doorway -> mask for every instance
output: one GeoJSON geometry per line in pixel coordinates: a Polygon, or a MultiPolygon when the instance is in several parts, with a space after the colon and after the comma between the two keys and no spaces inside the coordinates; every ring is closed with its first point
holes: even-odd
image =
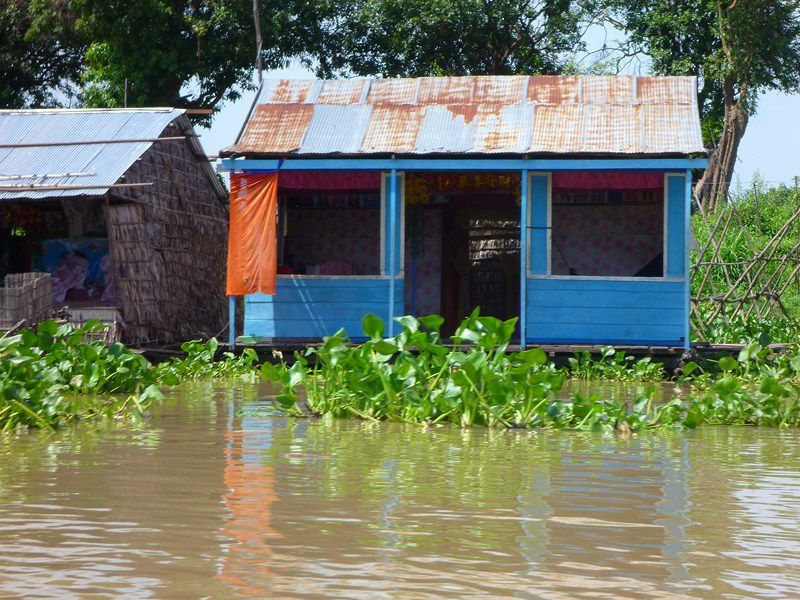
{"type": "Polygon", "coordinates": [[[466,175],[460,174],[454,177],[457,184],[448,189],[441,189],[442,176],[432,175],[426,181],[424,196],[418,192],[419,183],[410,182],[405,228],[405,271],[406,313],[423,315],[435,312],[445,317],[442,335],[451,336],[461,321],[477,307],[482,314],[505,320],[519,315],[520,208],[518,202],[517,183],[520,177],[495,175],[491,178],[482,174],[466,175]]]}

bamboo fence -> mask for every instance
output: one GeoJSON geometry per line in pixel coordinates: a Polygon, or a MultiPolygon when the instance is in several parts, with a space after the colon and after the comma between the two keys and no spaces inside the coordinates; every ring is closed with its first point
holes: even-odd
{"type": "Polygon", "coordinates": [[[5,277],[4,286],[0,288],[0,331],[6,331],[21,326],[29,327],[34,326],[49,316],[52,304],[52,289],[51,276],[47,273],[29,272],[27,273],[9,274],[5,277]]]}
{"type": "Polygon", "coordinates": [[[711,341],[711,326],[720,320],[726,325],[746,325],[750,319],[764,321],[789,317],[782,299],[789,288],[797,283],[797,277],[800,272],[800,237],[792,241],[790,234],[800,218],[800,204],[796,207],[789,219],[766,243],[757,244],[745,224],[735,201],[729,201],[713,212],[696,205],[696,238],[702,227],[705,240],[693,255],[691,270],[692,283],[691,320],[696,337],[701,341],[711,341]],[[732,260],[725,257],[724,244],[733,237],[746,246],[748,256],[732,260]]]}

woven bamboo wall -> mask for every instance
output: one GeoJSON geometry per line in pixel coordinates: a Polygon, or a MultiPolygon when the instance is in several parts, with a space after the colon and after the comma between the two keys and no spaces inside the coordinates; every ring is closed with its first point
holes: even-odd
{"type": "MultiPolygon", "coordinates": [[[[220,334],[227,322],[227,314],[224,282],[227,245],[227,201],[224,190],[210,178],[215,177],[192,141],[156,142],[129,170],[123,179],[124,183],[153,182],[151,187],[116,189],[106,208],[111,257],[118,271],[125,325],[124,338],[127,343],[165,343],[220,334]]],[[[164,130],[162,136],[194,135],[186,117],[180,117],[164,130]]]]}

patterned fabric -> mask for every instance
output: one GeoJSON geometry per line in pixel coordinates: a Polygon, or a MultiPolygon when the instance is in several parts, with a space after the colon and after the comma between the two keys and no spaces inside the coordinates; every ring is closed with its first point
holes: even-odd
{"type": "Polygon", "coordinates": [[[552,273],[556,275],[570,275],[570,268],[574,269],[574,275],[585,276],[632,276],[663,252],[663,205],[659,203],[647,205],[553,205],[552,226],[553,243],[551,251],[552,261],[552,273]]]}
{"type": "Polygon", "coordinates": [[[288,237],[286,247],[287,258],[291,254],[291,264],[300,273],[305,273],[308,266],[334,261],[345,262],[352,265],[352,273],[356,275],[378,275],[380,271],[380,211],[376,209],[336,209],[315,208],[311,209],[291,209],[287,218],[288,228],[288,237]]]}
{"type": "MultiPolygon", "coordinates": [[[[422,235],[423,235],[422,252],[416,261],[416,275],[415,279],[416,297],[416,315],[421,316],[441,312],[442,223],[443,215],[442,211],[438,209],[422,209],[424,213],[422,235]]],[[[404,290],[405,312],[410,314],[412,302],[412,245],[411,232],[407,230],[405,238],[405,281],[404,290]]],[[[406,223],[410,221],[407,214],[406,223]]]]}

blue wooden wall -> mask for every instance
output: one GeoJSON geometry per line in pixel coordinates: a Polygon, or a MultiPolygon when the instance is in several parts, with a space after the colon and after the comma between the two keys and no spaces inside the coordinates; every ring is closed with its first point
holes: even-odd
{"type": "MultiPolygon", "coordinates": [[[[523,218],[521,235],[529,244],[522,297],[524,302],[521,312],[527,344],[627,344],[687,346],[689,320],[687,240],[688,199],[685,173],[666,175],[666,278],[584,278],[549,275],[550,218],[549,211],[550,182],[547,174],[531,175],[527,201],[527,232],[523,218]]],[[[384,276],[349,278],[280,276],[275,297],[257,294],[246,297],[244,334],[261,338],[320,338],[344,327],[353,339],[361,338],[361,317],[371,312],[389,321],[390,303],[389,254],[391,249],[388,223],[395,223],[395,274],[402,269],[401,235],[402,211],[399,203],[386,202],[384,213],[384,276]],[[396,211],[392,216],[389,209],[393,204],[396,211]]],[[[394,278],[394,315],[403,312],[403,279],[394,278]]],[[[402,180],[397,177],[399,201],[402,180]]]]}
{"type": "Polygon", "coordinates": [[[531,229],[528,271],[525,288],[526,306],[524,312],[527,344],[617,344],[667,346],[686,346],[688,331],[686,219],[688,206],[684,174],[666,176],[666,278],[584,278],[565,276],[548,276],[549,255],[549,178],[545,173],[531,176],[529,208],[531,229]]]}
{"type": "MultiPolygon", "coordinates": [[[[244,335],[260,338],[319,338],[330,335],[344,327],[352,339],[362,339],[361,320],[366,313],[373,313],[388,321],[389,315],[389,279],[380,277],[365,277],[351,278],[279,276],[275,295],[253,294],[245,297],[244,335]]],[[[403,302],[403,280],[396,280],[395,291],[395,306],[402,310],[403,302]]]]}
{"type": "Polygon", "coordinates": [[[526,285],[527,296],[526,327],[528,344],[552,344],[573,343],[684,346],[684,322],[683,281],[620,281],[596,279],[564,278],[529,278],[526,285]]]}

